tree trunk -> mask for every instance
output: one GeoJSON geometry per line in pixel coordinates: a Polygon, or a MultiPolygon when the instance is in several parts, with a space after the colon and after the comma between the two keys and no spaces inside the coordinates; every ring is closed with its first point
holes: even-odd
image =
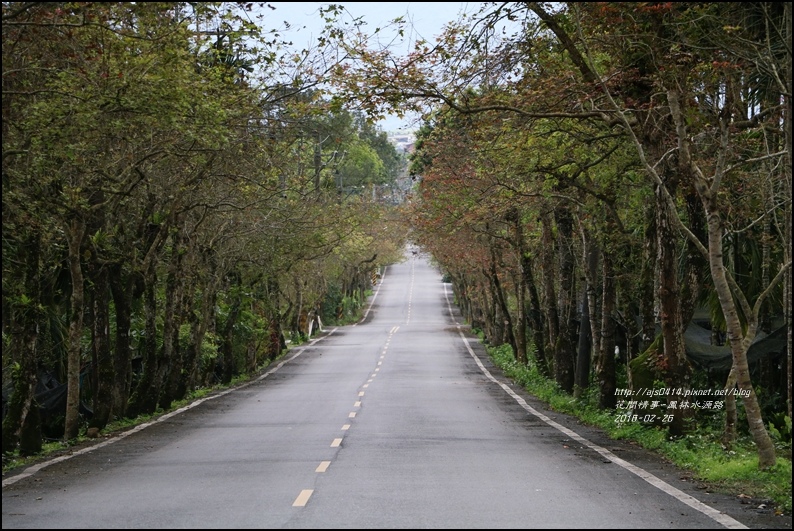
{"type": "Polygon", "coordinates": [[[526,305],[525,301],[526,287],[525,281],[527,275],[523,272],[524,262],[524,240],[522,220],[520,215],[517,210],[514,210],[515,242],[517,263],[519,272],[516,279],[517,319],[516,334],[516,358],[521,365],[527,365],[528,361],[527,354],[527,339],[526,335],[527,327],[526,305]]]}
{"type": "Polygon", "coordinates": [[[181,327],[183,320],[182,304],[184,299],[185,282],[184,257],[187,251],[183,244],[184,237],[181,231],[177,230],[172,234],[171,260],[168,269],[165,287],[165,298],[163,312],[163,342],[158,364],[159,380],[163,382],[158,402],[159,406],[166,410],[170,408],[173,401],[182,398],[179,394],[179,388],[183,375],[183,360],[184,354],[181,350],[179,340],[181,327]]]}
{"type": "MultiPolygon", "coordinates": [[[[38,302],[41,296],[40,275],[40,242],[37,236],[20,241],[20,248],[24,253],[25,265],[23,278],[19,280],[20,289],[29,300],[25,301],[18,295],[13,298],[15,302],[10,303],[8,350],[3,352],[4,364],[7,356],[16,364],[17,369],[10,372],[13,389],[8,399],[7,410],[2,422],[2,453],[12,453],[19,447],[20,455],[31,455],[41,450],[41,433],[39,428],[37,445],[23,448],[20,444],[20,440],[31,441],[31,435],[21,436],[30,427],[35,427],[26,420],[32,409],[38,407],[34,400],[34,393],[38,378],[37,371],[37,359],[38,325],[40,318],[38,302]]],[[[4,371],[4,377],[9,377],[4,371]]]]}
{"type": "MultiPolygon", "coordinates": [[[[38,378],[36,367],[36,351],[37,335],[35,326],[26,325],[24,319],[19,318],[19,324],[11,324],[9,348],[14,354],[17,367],[12,376],[13,388],[8,400],[7,411],[2,423],[2,453],[12,453],[19,447],[20,455],[32,455],[41,450],[41,433],[39,432],[37,448],[22,448],[20,444],[21,439],[30,440],[30,436],[22,437],[31,410],[38,407],[34,399],[34,394],[38,378]]],[[[25,312],[15,312],[16,316],[25,312]]]]}
{"type": "Polygon", "coordinates": [[[559,257],[559,290],[558,294],[559,328],[554,354],[555,358],[555,378],[561,389],[568,393],[573,393],[575,366],[575,355],[573,343],[574,323],[574,307],[573,303],[576,284],[573,272],[574,270],[573,254],[571,250],[571,245],[573,237],[573,221],[570,211],[563,207],[558,207],[554,210],[557,229],[558,249],[559,257]]]}
{"type": "MultiPolygon", "coordinates": [[[[592,359],[592,353],[597,350],[600,343],[600,333],[597,285],[596,283],[600,253],[599,247],[590,232],[584,227],[582,234],[584,253],[584,264],[585,284],[582,321],[581,327],[585,329],[585,336],[587,340],[586,367],[583,362],[586,360],[577,361],[577,370],[582,372],[580,378],[586,382],[585,387],[589,386],[589,382],[592,359]]],[[[581,345],[578,356],[582,356],[585,345],[581,345]]],[[[598,356],[596,352],[596,373],[598,356]]]]}
{"type": "MultiPolygon", "coordinates": [[[[200,377],[203,362],[203,345],[206,334],[213,328],[213,312],[217,302],[217,294],[221,278],[216,274],[213,280],[205,286],[202,296],[202,303],[198,311],[191,309],[187,310],[188,320],[191,324],[191,332],[186,351],[184,364],[185,368],[185,377],[179,391],[179,397],[183,396],[193,388],[201,384],[200,377]]],[[[214,366],[210,370],[215,371],[214,366]]]]}
{"type": "Polygon", "coordinates": [[[109,284],[114,304],[116,329],[115,334],[115,345],[113,359],[114,378],[113,382],[112,399],[113,403],[112,410],[114,417],[121,418],[126,415],[127,403],[129,396],[129,382],[131,355],[130,333],[132,312],[131,305],[133,287],[123,278],[123,267],[119,264],[115,264],[109,268],[109,284]]]}
{"type": "MultiPolygon", "coordinates": [[[[781,76],[788,84],[788,89],[783,97],[786,106],[783,115],[783,130],[785,134],[785,149],[783,169],[783,197],[791,197],[791,153],[792,147],[791,142],[792,138],[791,123],[791,86],[793,71],[791,61],[791,53],[786,53],[786,70],[781,76]]],[[[788,326],[788,333],[786,337],[786,349],[788,356],[787,386],[788,390],[788,415],[791,419],[791,346],[791,312],[792,268],[789,268],[783,287],[783,315],[785,322],[788,326]]],[[[791,219],[792,215],[791,208],[791,201],[787,201],[785,208],[783,239],[783,260],[785,264],[791,262],[791,219]]],[[[783,6],[786,25],[784,42],[791,42],[791,2],[784,2],[783,6]]]]}
{"type": "Polygon", "coordinates": [[[579,334],[578,340],[574,391],[573,396],[577,398],[581,397],[583,393],[589,386],[592,340],[591,341],[590,326],[589,303],[586,289],[582,296],[582,310],[580,319],[579,334]]]}
{"type": "Polygon", "coordinates": [[[555,284],[556,275],[553,260],[555,246],[552,235],[551,218],[549,212],[544,212],[541,217],[542,225],[542,256],[543,288],[546,319],[546,337],[547,343],[545,349],[552,357],[553,366],[557,364],[554,357],[556,352],[554,346],[557,342],[559,334],[559,322],[555,284]]]}
{"type": "Polygon", "coordinates": [[[159,394],[159,386],[156,382],[157,366],[157,314],[156,291],[156,275],[153,269],[144,276],[144,293],[143,298],[144,316],[143,363],[142,372],[130,401],[128,413],[133,417],[143,414],[150,414],[155,411],[159,394]]]}
{"type": "Polygon", "coordinates": [[[490,246],[491,257],[489,274],[493,287],[494,296],[497,303],[503,328],[502,330],[513,351],[515,357],[517,354],[517,348],[513,325],[513,321],[509,311],[503,288],[496,269],[497,259],[496,253],[493,242],[490,246]]]}
{"type": "Polygon", "coordinates": [[[663,191],[657,188],[657,220],[656,224],[659,273],[660,316],[663,341],[663,356],[665,365],[666,385],[671,391],[668,397],[668,411],[672,412],[672,420],[668,426],[669,434],[675,437],[683,435],[685,431],[684,420],[685,409],[677,407],[684,399],[684,391],[689,388],[689,373],[686,359],[681,318],[681,299],[678,269],[678,254],[676,250],[677,240],[671,217],[676,214],[671,211],[662,195],[663,191]]]}
{"type": "Polygon", "coordinates": [[[713,196],[705,196],[703,200],[708,224],[709,262],[714,286],[718,296],[726,322],[726,327],[733,359],[737,388],[747,394],[743,398],[750,433],[758,449],[760,469],[774,466],[776,461],[775,448],[763,422],[761,411],[750,377],[747,351],[755,336],[754,326],[749,326],[748,333],[744,334],[737,308],[728,281],[724,265],[722,220],[717,211],[716,200],[713,196]]]}
{"type": "MultiPolygon", "coordinates": [[[[695,306],[700,298],[704,278],[708,264],[705,258],[691,241],[687,240],[686,253],[686,267],[683,282],[684,289],[681,296],[681,309],[682,329],[686,330],[694,315],[695,306]]],[[[702,242],[708,241],[705,231],[702,206],[694,189],[690,186],[685,197],[689,230],[702,242]]]]}
{"type": "Polygon", "coordinates": [[[616,304],[616,291],[610,246],[607,242],[602,253],[602,302],[600,340],[598,344],[598,355],[599,359],[597,375],[596,375],[599,385],[599,404],[602,409],[614,409],[616,405],[615,340],[615,322],[613,316],[616,304]]]}
{"type": "Polygon", "coordinates": [[[233,345],[234,339],[234,326],[240,313],[241,307],[241,299],[239,295],[235,295],[231,305],[227,319],[223,329],[222,342],[220,351],[224,364],[224,370],[223,383],[229,383],[237,372],[235,362],[233,345]]]}
{"type": "Polygon", "coordinates": [[[516,302],[517,309],[515,337],[516,347],[516,360],[523,366],[527,365],[528,361],[527,354],[527,338],[526,334],[527,328],[527,321],[525,303],[525,293],[524,276],[519,270],[516,280],[516,302]]]}
{"type": "Polygon", "coordinates": [[[70,318],[67,347],[67,397],[64,433],[64,440],[68,441],[77,437],[79,430],[80,384],[80,377],[82,357],[81,340],[82,336],[84,303],[84,283],[81,259],[81,251],[82,243],[85,232],[85,225],[83,221],[74,218],[67,227],[69,266],[72,288],[70,318]]]}
{"type": "Polygon", "coordinates": [[[656,338],[656,322],[655,315],[656,303],[658,299],[655,284],[657,261],[657,249],[658,237],[656,233],[656,205],[651,201],[647,206],[645,216],[646,222],[642,255],[642,262],[640,280],[640,310],[642,321],[642,332],[639,352],[645,352],[656,338]]]}
{"type": "Polygon", "coordinates": [[[522,253],[522,272],[525,278],[525,285],[528,291],[530,300],[529,323],[532,329],[532,335],[536,362],[541,373],[547,377],[549,373],[546,355],[544,333],[544,326],[540,301],[534,277],[532,260],[528,252],[522,253]]]}
{"type": "Polygon", "coordinates": [[[736,384],[736,372],[735,367],[731,367],[724,389],[726,393],[724,402],[725,412],[725,423],[722,438],[722,443],[727,449],[731,449],[736,440],[737,411],[736,398],[734,392],[736,384]]]}
{"type": "Polygon", "coordinates": [[[113,399],[114,369],[110,346],[109,274],[107,268],[98,264],[94,269],[92,294],[93,302],[92,335],[93,349],[96,371],[94,410],[88,426],[102,430],[111,419],[113,412],[113,399]]]}
{"type": "Polygon", "coordinates": [[[36,346],[38,338],[35,304],[28,304],[21,307],[14,305],[10,327],[9,350],[18,368],[11,373],[13,389],[8,399],[7,409],[3,421],[3,454],[14,452],[18,446],[20,455],[32,455],[41,451],[41,425],[38,426],[38,434],[29,432],[36,429],[36,425],[28,420],[31,411],[39,407],[34,398],[38,376],[36,369],[36,346]],[[39,443],[31,445],[30,442],[37,439],[39,443]]]}

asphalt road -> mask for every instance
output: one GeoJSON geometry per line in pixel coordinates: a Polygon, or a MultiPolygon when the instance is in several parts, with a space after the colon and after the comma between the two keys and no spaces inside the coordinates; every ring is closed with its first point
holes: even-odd
{"type": "Polygon", "coordinates": [[[504,378],[489,360],[481,345],[461,324],[449,288],[425,258],[408,254],[404,262],[388,267],[372,298],[365,318],[359,324],[325,330],[320,337],[296,349],[254,382],[210,396],[153,422],[3,478],[2,528],[15,528],[525,528],[755,528],[786,527],[784,522],[734,498],[707,492],[671,466],[629,444],[615,442],[565,416],[550,412],[504,378]]]}

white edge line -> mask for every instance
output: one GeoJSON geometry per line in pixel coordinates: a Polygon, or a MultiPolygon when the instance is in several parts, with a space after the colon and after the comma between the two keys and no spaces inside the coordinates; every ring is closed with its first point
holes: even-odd
{"type": "Polygon", "coordinates": [[[214,395],[199,399],[183,407],[165,414],[152,421],[141,424],[133,428],[94,445],[32,465],[20,473],[2,480],[2,487],[4,488],[32,475],[49,466],[98,449],[121,440],[150,426],[166,420],[193,408],[206,401],[215,399],[264,379],[275,372],[287,363],[293,360],[303,353],[307,347],[311,346],[334,333],[338,328],[334,328],[326,335],[313,339],[305,346],[296,349],[294,354],[278,363],[278,364],[255,379],[230,389],[225,390],[214,395]]]}
{"type": "Polygon", "coordinates": [[[468,340],[464,335],[460,325],[454,317],[445,282],[444,287],[444,294],[450,315],[468,351],[486,377],[498,385],[527,411],[550,426],[599,453],[606,458],[683,503],[711,518],[727,528],[732,529],[749,529],[746,525],[698,500],[643,469],[618,457],[607,449],[593,443],[571,430],[557,423],[545,415],[532,408],[523,398],[519,396],[508,386],[499,381],[487,370],[471,347],[468,340]]]}
{"type": "Polygon", "coordinates": [[[376,299],[385,278],[387,270],[388,270],[388,266],[384,266],[384,270],[379,282],[378,281],[378,286],[362,318],[357,322],[350,326],[355,326],[363,322],[367,317],[376,299]]]}

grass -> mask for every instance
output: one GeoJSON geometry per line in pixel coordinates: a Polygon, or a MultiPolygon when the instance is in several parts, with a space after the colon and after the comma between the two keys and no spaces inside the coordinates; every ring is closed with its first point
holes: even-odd
{"type": "Polygon", "coordinates": [[[771,501],[777,513],[790,515],[792,511],[792,482],[791,441],[776,441],[778,457],[776,465],[770,469],[760,471],[755,446],[749,435],[740,436],[730,451],[726,450],[720,442],[721,430],[714,419],[691,428],[689,434],[681,438],[671,439],[665,429],[634,422],[617,425],[615,413],[598,409],[595,389],[588,390],[578,399],[562,391],[554,381],[542,375],[533,365],[523,366],[515,361],[510,345],[503,345],[499,347],[487,347],[489,355],[496,365],[504,371],[505,375],[556,411],[574,416],[586,424],[600,428],[611,438],[631,441],[642,447],[657,453],[676,465],[692,473],[693,477],[718,492],[771,501]]]}

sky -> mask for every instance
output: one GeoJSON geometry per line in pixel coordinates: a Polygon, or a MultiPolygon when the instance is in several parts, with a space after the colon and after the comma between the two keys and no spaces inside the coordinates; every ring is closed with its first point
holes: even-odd
{"type": "MultiPolygon", "coordinates": [[[[408,22],[405,43],[396,50],[408,51],[415,40],[421,38],[433,42],[436,36],[440,35],[445,24],[456,19],[463,12],[470,13],[479,8],[481,2],[333,2],[346,8],[352,18],[362,17],[370,29],[383,28],[393,19],[404,16],[408,22]],[[408,31],[411,27],[415,33],[408,31]]],[[[307,45],[320,34],[323,22],[317,10],[330,2],[277,2],[267,2],[275,10],[269,10],[268,19],[274,22],[288,21],[293,27],[292,39],[298,47],[307,45]]],[[[390,116],[377,124],[386,132],[397,131],[410,126],[410,120],[401,120],[395,116],[390,116]]]]}

